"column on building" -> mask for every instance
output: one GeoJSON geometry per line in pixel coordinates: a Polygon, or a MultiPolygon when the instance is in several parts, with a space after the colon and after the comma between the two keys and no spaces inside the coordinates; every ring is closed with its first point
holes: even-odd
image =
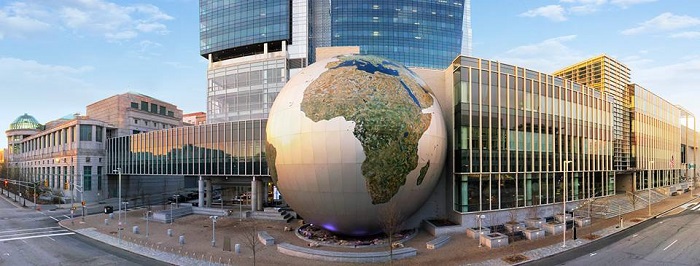
{"type": "Polygon", "coordinates": [[[206,199],[206,207],[210,208],[211,207],[212,195],[212,184],[211,179],[207,179],[208,180],[205,180],[206,199]]]}
{"type": "Polygon", "coordinates": [[[203,207],[204,205],[204,196],[205,194],[204,185],[205,187],[203,177],[199,176],[198,185],[198,193],[199,197],[198,198],[198,205],[199,207],[203,207]]]}

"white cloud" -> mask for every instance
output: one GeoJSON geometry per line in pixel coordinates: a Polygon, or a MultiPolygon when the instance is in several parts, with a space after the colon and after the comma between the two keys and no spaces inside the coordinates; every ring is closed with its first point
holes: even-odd
{"type": "Polygon", "coordinates": [[[93,86],[90,82],[86,82],[83,78],[94,71],[94,66],[75,66],[48,64],[36,61],[10,57],[0,57],[0,80],[2,80],[2,91],[7,93],[3,96],[3,105],[4,111],[0,115],[0,125],[7,126],[17,117],[25,112],[36,117],[42,124],[67,114],[73,113],[82,106],[86,106],[85,97],[93,95],[102,90],[102,87],[93,86]],[[51,106],[42,108],[41,106],[51,106]]]}
{"type": "Polygon", "coordinates": [[[634,67],[632,73],[632,81],[668,100],[672,103],[680,105],[692,112],[697,116],[700,115],[700,105],[697,104],[698,88],[698,84],[700,84],[700,75],[696,75],[700,72],[700,57],[697,56],[687,57],[685,61],[667,65],[661,65],[649,64],[650,67],[634,67]]]}
{"type": "Polygon", "coordinates": [[[25,37],[27,35],[46,30],[50,28],[50,24],[34,18],[30,12],[26,11],[26,4],[20,3],[14,3],[0,9],[0,39],[6,36],[9,37],[25,37]]]}
{"type": "Polygon", "coordinates": [[[559,5],[549,5],[529,10],[519,15],[521,16],[528,17],[544,17],[553,21],[564,21],[568,19],[565,16],[565,11],[563,7],[559,5]]]}
{"type": "Polygon", "coordinates": [[[45,31],[51,28],[67,28],[80,35],[87,34],[100,35],[110,41],[118,41],[136,38],[141,33],[147,33],[168,34],[167,26],[162,22],[174,19],[152,4],[142,4],[122,5],[102,0],[79,0],[45,1],[31,0],[25,3],[13,3],[0,8],[0,34],[5,36],[31,34],[40,31],[45,31]],[[23,34],[9,34],[7,28],[23,34]]]}
{"type": "Polygon", "coordinates": [[[667,12],[661,14],[658,16],[647,21],[643,22],[637,27],[624,30],[622,34],[628,35],[632,35],[637,34],[648,32],[657,32],[668,31],[691,27],[695,26],[700,25],[700,19],[694,17],[683,15],[675,15],[671,13],[667,12]]]}
{"type": "Polygon", "coordinates": [[[633,5],[641,4],[644,3],[648,3],[658,1],[656,0],[611,0],[611,4],[613,4],[619,6],[623,8],[627,8],[633,5]]]}
{"type": "Polygon", "coordinates": [[[684,32],[676,33],[670,35],[670,37],[674,38],[678,38],[693,39],[700,38],[700,32],[698,31],[688,31],[684,32]]]}
{"type": "Polygon", "coordinates": [[[580,61],[587,57],[579,51],[571,48],[565,44],[576,39],[576,35],[570,35],[566,36],[562,36],[545,40],[539,43],[521,46],[511,49],[504,54],[496,57],[497,60],[542,72],[550,73],[559,69],[564,66],[580,61]]]}

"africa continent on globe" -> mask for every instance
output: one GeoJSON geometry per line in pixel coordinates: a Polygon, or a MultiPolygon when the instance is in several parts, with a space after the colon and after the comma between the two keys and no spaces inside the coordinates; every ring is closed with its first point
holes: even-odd
{"type": "Polygon", "coordinates": [[[373,56],[345,55],[316,62],[292,78],[281,91],[271,109],[267,127],[267,154],[272,176],[286,202],[308,222],[320,225],[329,230],[346,235],[363,235],[377,233],[380,229],[379,212],[390,203],[406,218],[422,206],[437,182],[445,160],[446,138],[445,126],[438,102],[426,84],[409,69],[385,59],[373,56]]]}

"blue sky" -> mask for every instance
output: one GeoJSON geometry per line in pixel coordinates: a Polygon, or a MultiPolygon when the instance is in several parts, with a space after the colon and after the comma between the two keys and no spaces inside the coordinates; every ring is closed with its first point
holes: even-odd
{"type": "MultiPolygon", "coordinates": [[[[42,123],[76,112],[84,114],[86,105],[118,93],[135,91],[176,104],[185,112],[206,111],[206,61],[199,54],[198,23],[198,0],[136,0],[122,1],[90,0],[14,1],[0,0],[0,86],[3,110],[0,114],[0,128],[6,129],[15,118],[24,113],[32,114],[42,123]]],[[[550,72],[584,59],[605,53],[621,61],[632,69],[632,81],[700,115],[700,107],[697,103],[700,86],[700,1],[690,0],[472,0],[472,15],[474,56],[497,60],[545,72],[550,72]]],[[[7,147],[4,136],[0,141],[0,147],[7,147]]]]}

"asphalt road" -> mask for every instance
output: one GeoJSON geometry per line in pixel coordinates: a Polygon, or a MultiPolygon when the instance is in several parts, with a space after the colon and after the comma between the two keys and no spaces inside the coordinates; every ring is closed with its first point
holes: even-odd
{"type": "Polygon", "coordinates": [[[614,235],[568,251],[540,260],[525,265],[614,265],[618,266],[633,265],[700,265],[700,204],[687,206],[687,209],[677,214],[656,219],[652,219],[614,235]]]}
{"type": "Polygon", "coordinates": [[[170,265],[165,263],[122,250],[73,233],[58,226],[57,221],[70,218],[69,210],[59,210],[55,211],[45,210],[40,212],[28,209],[18,208],[9,202],[13,201],[4,196],[0,196],[0,265],[170,265]]]}

